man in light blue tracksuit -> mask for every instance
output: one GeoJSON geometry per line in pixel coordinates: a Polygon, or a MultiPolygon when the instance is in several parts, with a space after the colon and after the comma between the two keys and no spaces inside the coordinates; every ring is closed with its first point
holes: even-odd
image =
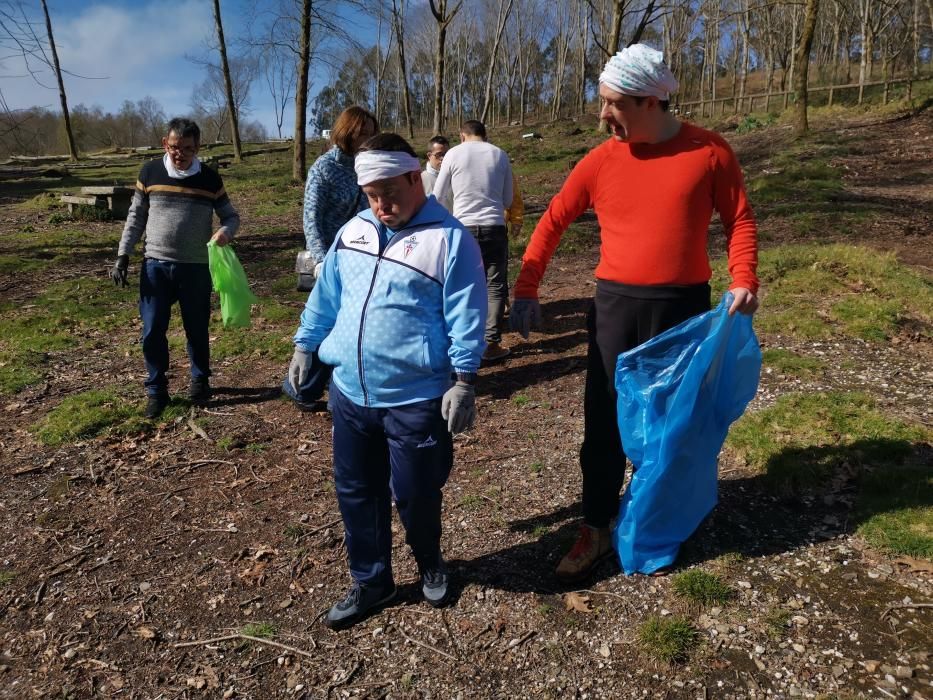
{"type": "Polygon", "coordinates": [[[391,498],[395,502],[420,573],[424,597],[437,608],[448,601],[448,576],[440,549],[442,488],[448,478],[453,458],[451,434],[470,428],[475,417],[473,385],[483,352],[487,301],[484,269],[478,244],[456,219],[431,196],[424,195],[419,163],[411,146],[397,134],[383,133],[368,140],[357,155],[354,170],[370,206],[343,226],[325,258],[323,268],[302,314],[288,380],[297,388],[315,368],[314,353],[334,368],[330,393],[336,494],[343,519],[352,585],[345,597],[330,609],[324,623],[335,630],[350,626],[391,601],[395,595],[391,557],[391,498]]]}

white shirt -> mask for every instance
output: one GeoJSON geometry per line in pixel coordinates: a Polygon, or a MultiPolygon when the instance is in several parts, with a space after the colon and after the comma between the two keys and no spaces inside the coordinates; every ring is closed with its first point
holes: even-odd
{"type": "MultiPolygon", "coordinates": [[[[429,162],[425,169],[421,174],[422,184],[426,195],[431,195],[439,173],[429,162]]],[[[438,200],[448,211],[452,211],[453,204],[452,197],[448,197],[444,200],[438,200]]]]}
{"type": "Polygon", "coordinates": [[[504,209],[511,204],[513,196],[512,170],[506,153],[490,143],[481,141],[466,141],[448,151],[443,160],[433,191],[434,196],[443,203],[446,197],[453,196],[452,214],[466,226],[489,226],[505,224],[504,209]]]}

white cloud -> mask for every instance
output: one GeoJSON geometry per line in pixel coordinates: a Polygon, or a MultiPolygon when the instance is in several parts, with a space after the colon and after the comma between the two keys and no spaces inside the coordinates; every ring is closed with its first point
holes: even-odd
{"type": "MultiPolygon", "coordinates": [[[[110,3],[89,3],[76,14],[66,17],[51,17],[62,68],[76,75],[102,79],[85,79],[69,75],[64,78],[69,105],[99,106],[108,111],[117,110],[124,99],[137,100],[149,94],[159,101],[168,114],[186,112],[193,87],[203,80],[203,70],[185,59],[185,55],[204,54],[206,41],[214,29],[209,3],[197,0],[181,0],[170,3],[155,1],[123,7],[110,3]]],[[[44,88],[28,77],[0,79],[0,87],[11,109],[39,105],[58,110],[57,91],[44,88]]],[[[15,75],[26,72],[15,58],[3,62],[1,75],[15,75]]],[[[43,82],[54,87],[54,79],[50,74],[43,82]]]]}

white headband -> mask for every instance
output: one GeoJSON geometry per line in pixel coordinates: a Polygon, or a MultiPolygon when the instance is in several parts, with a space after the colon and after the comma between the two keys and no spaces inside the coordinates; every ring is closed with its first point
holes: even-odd
{"type": "Polygon", "coordinates": [[[599,78],[599,82],[620,93],[633,96],[654,96],[661,100],[669,100],[670,94],[676,92],[680,85],[664,62],[662,53],[643,44],[634,44],[613,55],[606,64],[599,78]]]}
{"type": "Polygon", "coordinates": [[[407,153],[399,151],[386,151],[372,150],[359,152],[355,158],[354,168],[357,175],[357,183],[361,187],[376,181],[390,178],[413,171],[421,171],[420,161],[407,153]]]}

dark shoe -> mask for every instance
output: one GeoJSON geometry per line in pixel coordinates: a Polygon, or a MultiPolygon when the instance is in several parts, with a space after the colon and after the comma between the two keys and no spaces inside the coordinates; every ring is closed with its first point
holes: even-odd
{"type": "Polygon", "coordinates": [[[363,586],[354,582],[344,599],[335,604],[327,613],[324,624],[331,629],[338,630],[348,628],[376,612],[394,599],[396,595],[396,588],[393,582],[389,588],[363,586]]]}
{"type": "Polygon", "coordinates": [[[210,399],[212,394],[208,377],[193,377],[189,386],[188,399],[195,404],[202,404],[207,403],[210,399]]]}
{"type": "Polygon", "coordinates": [[[598,564],[613,553],[610,528],[596,528],[583,524],[580,528],[578,538],[568,554],[559,563],[555,572],[557,579],[563,583],[577,583],[587,578],[598,564]]]}
{"type": "Polygon", "coordinates": [[[145,417],[151,419],[158,418],[163,412],[169,402],[169,398],[167,394],[156,394],[149,396],[145,412],[145,417]]]}
{"type": "Polygon", "coordinates": [[[426,569],[422,571],[421,579],[422,583],[422,591],[426,600],[432,607],[439,608],[444,606],[449,601],[449,576],[444,563],[441,558],[439,566],[431,569],[426,569]]]}
{"type": "Polygon", "coordinates": [[[482,358],[483,362],[494,362],[502,359],[508,356],[511,352],[509,348],[503,347],[500,343],[493,341],[494,342],[489,342],[482,358]]]}

